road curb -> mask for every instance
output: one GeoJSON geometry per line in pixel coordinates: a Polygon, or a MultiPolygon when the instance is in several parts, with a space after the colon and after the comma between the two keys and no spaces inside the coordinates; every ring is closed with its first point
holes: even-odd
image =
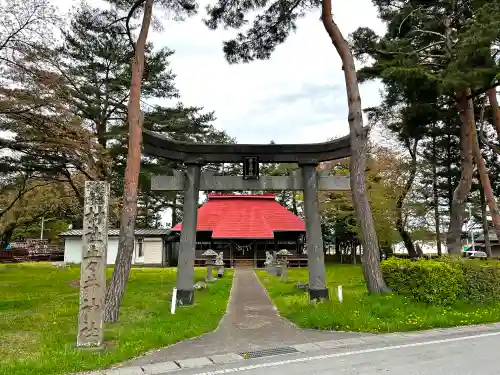
{"type": "MultiPolygon", "coordinates": [[[[289,354],[297,354],[336,349],[346,349],[354,346],[380,344],[383,345],[398,344],[408,340],[428,340],[437,338],[464,334],[481,333],[500,330],[500,323],[495,323],[491,324],[463,326],[450,328],[441,328],[423,331],[406,332],[364,336],[344,339],[321,341],[284,346],[282,348],[292,348],[296,351],[283,354],[266,355],[265,358],[273,357],[277,357],[289,354]]],[[[107,370],[103,370],[87,373],[84,375],[157,375],[176,372],[180,370],[202,368],[215,365],[222,365],[238,363],[254,357],[249,357],[242,353],[224,353],[216,355],[163,362],[138,366],[122,367],[107,370]]],[[[279,348],[271,348],[270,350],[274,349],[278,350],[279,348]]]]}

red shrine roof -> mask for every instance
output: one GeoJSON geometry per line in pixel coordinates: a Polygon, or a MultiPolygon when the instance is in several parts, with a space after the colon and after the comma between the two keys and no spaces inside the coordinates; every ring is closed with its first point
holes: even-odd
{"type": "MultiPolygon", "coordinates": [[[[208,194],[208,201],[198,209],[197,231],[211,231],[214,239],[230,238],[251,239],[274,239],[274,232],[281,231],[305,231],[305,224],[304,220],[292,213],[277,202],[274,194],[250,195],[208,194]]],[[[173,226],[172,231],[181,231],[182,223],[173,226]]]]}

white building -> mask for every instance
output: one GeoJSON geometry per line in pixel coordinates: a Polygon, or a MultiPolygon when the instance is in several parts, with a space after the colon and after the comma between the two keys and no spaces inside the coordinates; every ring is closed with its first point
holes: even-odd
{"type": "MultiPolygon", "coordinates": [[[[413,241],[415,246],[418,244],[421,247],[423,254],[437,254],[437,245],[436,241],[432,240],[428,240],[426,241],[422,240],[413,241]]],[[[408,254],[407,250],[403,242],[399,242],[392,246],[394,253],[399,254],[408,254]]],[[[447,247],[443,240],[443,242],[441,245],[441,249],[443,254],[447,254],[447,247]]]]}
{"type": "MultiPolygon", "coordinates": [[[[168,264],[167,255],[167,238],[170,233],[170,229],[136,229],[135,234],[134,253],[133,255],[132,264],[139,265],[162,266],[168,264]]],[[[80,264],[82,255],[82,229],[66,231],[60,235],[64,240],[64,259],[65,263],[80,264]]],[[[107,265],[114,265],[118,250],[119,229],[109,229],[108,234],[107,265]]]]}

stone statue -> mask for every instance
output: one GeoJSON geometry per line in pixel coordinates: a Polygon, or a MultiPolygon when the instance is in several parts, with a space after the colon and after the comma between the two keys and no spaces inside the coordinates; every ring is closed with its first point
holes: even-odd
{"type": "Polygon", "coordinates": [[[215,265],[218,266],[224,266],[223,257],[223,252],[220,252],[216,257],[215,261],[215,265]]]}
{"type": "Polygon", "coordinates": [[[272,254],[268,251],[266,251],[266,259],[264,263],[265,266],[268,267],[274,264],[274,258],[272,254]]]}
{"type": "Polygon", "coordinates": [[[215,264],[217,268],[217,276],[218,278],[222,278],[224,273],[224,265],[223,256],[223,252],[220,252],[216,257],[215,264]]]}

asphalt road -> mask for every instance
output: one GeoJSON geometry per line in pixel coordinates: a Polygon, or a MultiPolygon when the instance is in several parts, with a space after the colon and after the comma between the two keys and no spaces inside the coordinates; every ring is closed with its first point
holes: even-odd
{"type": "Polygon", "coordinates": [[[461,375],[476,374],[487,375],[500,374],[500,331],[496,330],[492,332],[469,332],[451,337],[437,337],[426,340],[413,340],[392,344],[388,342],[383,345],[374,344],[367,346],[355,347],[333,350],[326,350],[290,355],[279,356],[250,360],[231,365],[193,370],[176,371],[175,374],[190,375],[211,375],[228,374],[255,375],[260,374],[279,375],[310,375],[315,374],[334,375],[338,374],[347,375],[376,375],[380,374],[389,375],[461,375]]]}

